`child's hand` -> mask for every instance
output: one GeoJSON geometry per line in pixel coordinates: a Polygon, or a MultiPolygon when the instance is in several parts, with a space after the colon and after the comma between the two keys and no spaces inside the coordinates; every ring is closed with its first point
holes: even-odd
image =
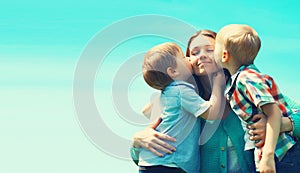
{"type": "Polygon", "coordinates": [[[271,157],[263,157],[259,164],[259,169],[261,173],[276,173],[275,163],[274,158],[274,156],[269,156],[271,157]]]}
{"type": "Polygon", "coordinates": [[[213,85],[216,85],[221,87],[221,88],[225,87],[226,82],[225,77],[223,70],[223,69],[218,70],[220,71],[215,72],[212,78],[213,85]]]}

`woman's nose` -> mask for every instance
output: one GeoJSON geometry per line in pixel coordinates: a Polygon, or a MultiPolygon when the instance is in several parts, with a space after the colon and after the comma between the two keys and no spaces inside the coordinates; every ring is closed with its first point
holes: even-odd
{"type": "Polygon", "coordinates": [[[207,58],[208,57],[204,54],[201,54],[198,59],[201,60],[203,60],[207,58]]]}

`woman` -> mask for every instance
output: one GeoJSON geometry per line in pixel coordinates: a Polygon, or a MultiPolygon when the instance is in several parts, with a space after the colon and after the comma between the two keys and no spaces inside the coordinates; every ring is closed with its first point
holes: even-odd
{"type": "MultiPolygon", "coordinates": [[[[227,106],[224,112],[222,120],[213,135],[209,138],[207,142],[200,146],[201,152],[201,172],[254,172],[253,152],[249,151],[244,151],[244,142],[243,138],[244,134],[240,121],[230,108],[230,106],[227,106]]],[[[199,90],[199,95],[205,99],[210,99],[211,89],[210,82],[206,74],[205,68],[208,68],[214,60],[214,48],[216,33],[209,30],[203,30],[194,34],[189,40],[186,53],[186,57],[190,57],[189,61],[191,62],[199,90]]],[[[132,156],[135,157],[138,152],[138,148],[142,147],[148,149],[155,154],[166,153],[171,153],[177,149],[170,145],[164,141],[174,141],[175,139],[169,136],[157,132],[151,128],[146,128],[146,129],[135,134],[133,138],[133,148],[131,150],[132,156]]],[[[266,118],[262,114],[258,114],[252,119],[255,123],[249,126],[249,133],[252,135],[251,140],[260,141],[255,145],[260,146],[264,144],[266,118]]],[[[283,118],[281,131],[292,131],[294,128],[294,134],[299,137],[300,123],[300,116],[292,116],[293,123],[290,118],[283,118]]],[[[202,120],[202,128],[207,121],[202,120]]]]}

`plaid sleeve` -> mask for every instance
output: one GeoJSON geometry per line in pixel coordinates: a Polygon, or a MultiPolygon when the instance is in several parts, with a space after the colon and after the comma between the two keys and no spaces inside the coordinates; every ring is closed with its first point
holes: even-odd
{"type": "Polygon", "coordinates": [[[253,103],[258,108],[266,104],[270,103],[274,103],[276,102],[272,94],[272,87],[276,87],[275,89],[277,92],[276,85],[271,77],[266,76],[262,76],[255,74],[247,74],[247,76],[245,75],[240,75],[237,80],[237,87],[240,93],[242,93],[245,98],[246,99],[253,103]]]}

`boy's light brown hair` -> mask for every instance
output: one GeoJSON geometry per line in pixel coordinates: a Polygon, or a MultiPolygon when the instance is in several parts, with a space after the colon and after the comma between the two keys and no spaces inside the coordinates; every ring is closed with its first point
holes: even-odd
{"type": "Polygon", "coordinates": [[[167,42],[169,43],[164,43],[156,46],[152,48],[145,54],[142,69],[144,79],[148,85],[156,89],[160,90],[164,90],[166,86],[170,84],[173,80],[167,73],[167,68],[171,67],[173,68],[177,68],[176,57],[180,56],[184,58],[184,55],[181,49],[177,44],[167,42]]]}
{"type": "Polygon", "coordinates": [[[241,65],[246,65],[253,64],[254,60],[256,57],[260,49],[261,45],[261,41],[256,31],[251,27],[247,25],[236,24],[232,24],[224,27],[217,33],[216,42],[220,44],[220,43],[224,45],[224,49],[228,51],[229,55],[233,57],[235,61],[241,65]]]}

